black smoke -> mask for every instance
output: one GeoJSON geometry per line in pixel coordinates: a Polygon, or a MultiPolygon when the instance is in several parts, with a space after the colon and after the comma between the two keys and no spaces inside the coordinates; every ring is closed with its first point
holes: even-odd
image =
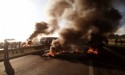
{"type": "Polygon", "coordinates": [[[32,35],[31,35],[29,39],[31,39],[39,34],[49,34],[55,32],[53,31],[58,31],[59,35],[59,39],[53,41],[52,46],[55,46],[55,43],[53,42],[56,42],[56,47],[58,46],[57,44],[59,44],[59,46],[63,46],[63,48],[65,44],[69,44],[78,45],[81,43],[79,42],[83,42],[87,40],[89,36],[89,33],[93,33],[92,32],[97,34],[106,35],[106,34],[116,32],[119,27],[119,23],[122,17],[122,16],[119,11],[115,8],[114,8],[113,4],[113,0],[52,0],[49,5],[48,14],[49,15],[51,19],[48,26],[48,23],[38,23],[38,26],[36,23],[36,29],[32,35]],[[65,23],[63,23],[60,25],[59,25],[61,21],[65,21],[65,23]],[[65,27],[61,27],[62,24],[65,27]]]}
{"type": "Polygon", "coordinates": [[[39,35],[37,34],[48,34],[47,30],[48,28],[48,24],[44,22],[39,22],[41,23],[36,23],[35,27],[35,31],[30,35],[29,39],[31,40],[37,36],[39,35]]]}
{"type": "Polygon", "coordinates": [[[64,20],[65,22],[64,28],[61,28],[61,27],[58,29],[60,37],[59,35],[59,38],[58,43],[62,45],[62,46],[67,43],[72,44],[76,44],[78,45],[79,40],[83,40],[83,41],[88,38],[88,33],[91,32],[98,34],[106,34],[114,32],[118,29],[119,25],[119,22],[122,17],[118,10],[114,8],[113,8],[112,4],[112,0],[54,0],[51,7],[50,5],[50,8],[49,15],[53,17],[53,19],[55,19],[57,23],[57,24],[55,25],[60,26],[58,25],[60,21],[64,20]]]}

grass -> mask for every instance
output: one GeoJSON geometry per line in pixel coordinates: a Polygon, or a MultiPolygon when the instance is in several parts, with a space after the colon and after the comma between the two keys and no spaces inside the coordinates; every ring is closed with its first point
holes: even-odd
{"type": "Polygon", "coordinates": [[[108,46],[112,46],[119,47],[125,47],[125,43],[122,43],[122,46],[120,42],[119,41],[116,45],[115,40],[116,39],[109,39],[108,46]]]}

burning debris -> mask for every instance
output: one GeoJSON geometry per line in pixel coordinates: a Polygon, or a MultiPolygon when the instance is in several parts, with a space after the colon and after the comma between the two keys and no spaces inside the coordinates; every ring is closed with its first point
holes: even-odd
{"type": "Polygon", "coordinates": [[[53,56],[54,58],[54,56],[62,53],[63,51],[64,53],[64,47],[60,44],[58,40],[60,39],[57,39],[53,40],[51,44],[53,45],[50,47],[50,52],[46,55],[49,56],[53,56]]]}
{"type": "Polygon", "coordinates": [[[23,43],[22,42],[22,47],[27,47],[32,45],[34,43],[30,40],[28,41],[27,41],[23,43]]]}
{"type": "Polygon", "coordinates": [[[45,22],[39,22],[41,23],[36,23],[35,28],[35,30],[30,36],[26,42],[25,41],[23,45],[24,47],[29,46],[33,44],[33,40],[40,34],[50,34],[52,32],[49,31],[48,24],[45,22]]]}
{"type": "Polygon", "coordinates": [[[91,39],[90,37],[88,44],[89,42],[89,48],[87,52],[89,54],[93,54],[98,55],[100,50],[103,50],[103,46],[105,46],[106,45],[108,41],[106,37],[101,35],[102,34],[99,34],[91,33],[91,39]]]}
{"type": "MultiPolygon", "coordinates": [[[[50,48],[50,52],[52,53],[59,51],[57,50],[61,50],[67,48],[66,46],[68,46],[75,45],[80,47],[81,46],[85,43],[86,39],[87,41],[89,36],[90,37],[88,34],[90,33],[94,33],[97,34],[94,36],[101,36],[105,35],[109,33],[115,32],[118,28],[119,26],[119,22],[122,17],[119,12],[119,11],[114,8],[113,8],[112,4],[112,0],[53,0],[50,5],[48,10],[48,14],[50,17],[51,18],[49,26],[48,25],[48,24],[43,22],[41,23],[37,23],[36,25],[36,29],[32,35],[31,35],[29,39],[31,39],[35,37],[39,34],[49,34],[55,32],[53,31],[57,31],[59,34],[59,39],[55,40],[52,42],[52,46],[50,48]],[[63,25],[63,27],[61,26],[62,25],[63,25]],[[61,25],[60,24],[61,23],[61,25]]],[[[102,41],[98,42],[101,43],[102,41]]],[[[53,56],[55,54],[52,54],[52,55],[53,56]]],[[[93,39],[92,37],[91,39],[93,39]]]]}
{"type": "MultiPolygon", "coordinates": [[[[66,27],[59,29],[59,40],[58,44],[64,45],[68,43],[68,44],[72,45],[80,45],[81,41],[78,40],[84,40],[81,42],[84,42],[89,37],[88,34],[90,31],[97,34],[98,37],[98,35],[102,36],[107,34],[111,32],[115,32],[118,28],[119,22],[121,18],[121,16],[118,10],[114,9],[111,4],[111,1],[107,0],[89,0],[61,0],[59,1],[55,0],[55,5],[51,6],[53,10],[52,12],[52,10],[49,12],[58,15],[56,17],[52,15],[55,19],[61,18],[61,22],[63,19],[65,25],[64,26],[66,27]],[[60,5],[57,10],[57,5],[61,3],[62,1],[70,6],[64,7],[62,6],[64,5],[60,5]],[[56,11],[59,10],[61,11],[56,11]]],[[[53,44],[54,46],[54,43],[53,44]]]]}

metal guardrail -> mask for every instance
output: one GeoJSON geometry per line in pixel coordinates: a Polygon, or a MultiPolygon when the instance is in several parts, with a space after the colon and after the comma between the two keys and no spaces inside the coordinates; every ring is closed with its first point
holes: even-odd
{"type": "MultiPolygon", "coordinates": [[[[24,56],[30,54],[38,53],[39,55],[41,53],[42,55],[42,52],[45,52],[43,51],[49,49],[49,46],[45,45],[38,45],[36,46],[31,46],[25,47],[14,49],[9,49],[8,51],[9,55],[9,59],[12,59],[18,57],[24,56]]],[[[4,59],[4,50],[1,50],[0,53],[0,61],[3,61],[4,59]]]]}

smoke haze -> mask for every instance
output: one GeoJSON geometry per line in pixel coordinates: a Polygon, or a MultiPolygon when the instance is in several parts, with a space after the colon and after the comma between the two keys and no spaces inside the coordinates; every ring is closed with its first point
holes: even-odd
{"type": "Polygon", "coordinates": [[[36,38],[35,37],[39,34],[43,34],[41,33],[48,34],[47,30],[48,28],[47,23],[43,22],[40,23],[36,23],[35,27],[36,27],[34,32],[33,32],[29,38],[30,39],[36,38]]]}
{"type": "MultiPolygon", "coordinates": [[[[119,27],[119,23],[122,16],[117,9],[114,8],[112,4],[112,0],[51,0],[48,7],[48,14],[50,17],[51,18],[47,25],[47,23],[41,24],[40,22],[40,26],[36,27],[36,31],[31,35],[30,39],[33,37],[37,36],[38,34],[49,34],[55,32],[53,31],[57,31],[59,34],[59,39],[57,40],[55,40],[56,44],[61,44],[63,47],[63,45],[68,43],[69,44],[76,44],[78,45],[80,40],[84,41],[88,38],[88,34],[92,32],[94,33],[101,34],[106,34],[114,32],[116,32],[119,27]],[[62,26],[63,24],[63,28],[62,26]],[[36,34],[37,32],[37,35],[36,34]]],[[[53,42],[53,47],[54,45],[54,40],[53,42]]]]}
{"type": "Polygon", "coordinates": [[[119,11],[112,7],[111,0],[78,0],[55,0],[51,2],[53,3],[51,4],[50,5],[50,9],[48,14],[55,20],[53,23],[56,22],[55,25],[55,26],[59,26],[59,22],[63,21],[65,22],[64,28],[61,28],[61,27],[58,29],[59,33],[59,43],[64,44],[68,42],[69,43],[74,44],[78,42],[78,40],[84,39],[83,40],[87,38],[89,36],[87,35],[91,30],[91,32],[105,34],[114,32],[118,29],[119,25],[119,22],[122,17],[119,12],[119,11]]]}

